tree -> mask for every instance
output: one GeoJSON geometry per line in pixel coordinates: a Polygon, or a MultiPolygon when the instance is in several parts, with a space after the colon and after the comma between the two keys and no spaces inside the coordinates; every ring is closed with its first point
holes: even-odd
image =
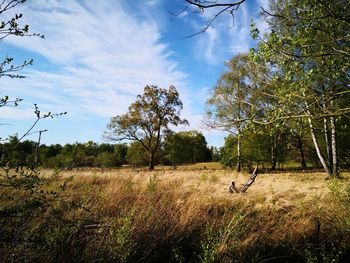
{"type": "MultiPolygon", "coordinates": [[[[271,30],[266,39],[260,37],[259,51],[253,55],[264,63],[269,62],[277,73],[268,84],[278,102],[278,107],[273,113],[275,120],[282,119],[303,119],[307,121],[312,140],[319,159],[325,171],[328,176],[338,176],[337,123],[350,109],[345,102],[348,96],[350,55],[349,48],[349,19],[350,5],[348,1],[338,0],[331,3],[324,1],[306,1],[287,0],[275,2],[271,1],[270,11],[265,11],[271,30]],[[320,126],[320,121],[323,121],[323,132],[326,150],[322,150],[315,126],[320,126]],[[324,158],[324,152],[328,154],[328,158],[324,158]]],[[[258,30],[254,29],[254,36],[258,37],[258,30]]]]}
{"type": "MultiPolygon", "coordinates": [[[[241,166],[242,168],[246,167],[250,169],[253,162],[258,163],[265,163],[271,161],[270,157],[271,157],[270,153],[271,143],[270,137],[268,133],[257,133],[253,131],[245,130],[244,133],[244,141],[242,141],[242,151],[240,152],[241,166]]],[[[237,166],[237,151],[235,150],[237,147],[238,136],[235,134],[231,134],[225,138],[225,142],[224,146],[221,151],[221,157],[220,162],[224,165],[232,168],[237,166]]]]}
{"type": "Polygon", "coordinates": [[[171,164],[174,170],[175,168],[176,170],[177,165],[181,164],[185,162],[186,162],[186,155],[187,153],[185,149],[187,145],[188,141],[180,135],[182,134],[172,132],[167,134],[164,140],[164,149],[165,155],[163,159],[163,163],[166,164],[171,164]]]}
{"type": "Polygon", "coordinates": [[[160,143],[163,135],[169,131],[169,126],[172,125],[176,126],[180,124],[188,124],[187,120],[180,118],[180,112],[183,107],[178,92],[174,86],[170,86],[169,89],[163,89],[156,86],[145,86],[143,95],[138,95],[136,101],[129,106],[127,113],[113,117],[108,125],[104,135],[107,140],[118,141],[127,140],[136,141],[140,143],[148,153],[149,157],[149,170],[153,170],[155,165],[155,157],[160,147],[160,143]]]}
{"type": "Polygon", "coordinates": [[[301,167],[303,169],[307,168],[305,156],[306,154],[306,150],[307,146],[306,142],[308,138],[307,136],[308,132],[308,128],[305,119],[301,119],[297,120],[293,120],[288,123],[289,133],[289,138],[291,146],[297,150],[299,154],[299,158],[301,167]]]}
{"type": "MultiPolygon", "coordinates": [[[[343,0],[330,1],[306,0],[271,0],[269,10],[262,9],[267,18],[271,31],[266,38],[260,38],[258,53],[262,54],[264,67],[269,60],[270,71],[278,72],[268,84],[273,92],[267,95],[273,97],[277,100],[274,110],[269,112],[269,121],[264,120],[266,124],[272,125],[275,121],[295,119],[303,119],[307,121],[312,140],[318,157],[328,177],[333,176],[338,178],[339,174],[337,132],[337,126],[345,114],[349,113],[350,109],[345,102],[348,96],[350,55],[349,20],[350,6],[349,1],[343,0]],[[326,150],[323,150],[315,127],[319,125],[321,119],[323,123],[323,134],[326,150]],[[328,158],[323,157],[325,151],[328,158]]],[[[213,21],[229,7],[239,7],[240,1],[202,1],[185,1],[203,10],[209,8],[218,8],[213,18],[202,32],[211,25],[213,21]]],[[[258,29],[252,28],[252,34],[254,38],[260,37],[258,29]]]]}
{"type": "Polygon", "coordinates": [[[218,83],[214,89],[213,94],[207,101],[206,119],[205,121],[206,125],[212,128],[223,130],[237,135],[237,155],[236,167],[237,171],[241,171],[241,144],[243,131],[247,123],[256,113],[257,108],[252,102],[253,97],[252,80],[249,69],[249,59],[247,55],[238,55],[231,59],[229,63],[226,64],[228,71],[221,76],[218,83]]]}

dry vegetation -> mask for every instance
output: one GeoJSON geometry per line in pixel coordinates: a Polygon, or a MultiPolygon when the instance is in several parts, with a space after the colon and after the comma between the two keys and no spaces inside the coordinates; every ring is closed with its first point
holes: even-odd
{"type": "MultiPolygon", "coordinates": [[[[18,218],[2,218],[2,234],[9,237],[8,243],[2,240],[0,251],[0,260],[5,261],[76,261],[89,262],[93,261],[116,262],[345,262],[349,251],[349,217],[350,213],[349,200],[349,174],[344,174],[344,179],[337,181],[326,181],[322,173],[296,173],[260,174],[246,194],[229,194],[228,185],[233,180],[239,185],[245,182],[249,175],[225,170],[210,169],[207,165],[207,169],[198,170],[182,169],[174,171],[162,168],[153,172],[123,169],[117,170],[100,170],[96,169],[65,171],[61,173],[61,183],[68,178],[73,178],[67,183],[67,188],[48,200],[46,205],[28,215],[18,218]]],[[[46,189],[59,189],[57,182],[46,189]]],[[[19,195],[24,193],[11,193],[11,195],[19,195]]],[[[1,203],[1,207],[5,207],[5,203],[1,203]]]]}

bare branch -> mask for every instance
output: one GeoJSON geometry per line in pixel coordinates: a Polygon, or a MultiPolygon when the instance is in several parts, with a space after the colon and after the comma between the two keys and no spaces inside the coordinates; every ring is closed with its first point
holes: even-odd
{"type": "Polygon", "coordinates": [[[239,8],[241,4],[245,2],[245,0],[235,1],[229,1],[220,3],[220,2],[213,1],[191,0],[185,0],[188,4],[184,9],[177,14],[173,15],[177,16],[183,12],[191,6],[192,6],[196,7],[200,9],[200,11],[204,11],[206,9],[215,8],[219,8],[218,12],[210,19],[209,20],[203,28],[197,32],[186,37],[184,38],[189,38],[206,32],[210,26],[212,26],[215,21],[221,15],[225,12],[227,12],[232,16],[233,22],[234,20],[234,12],[239,8]]]}

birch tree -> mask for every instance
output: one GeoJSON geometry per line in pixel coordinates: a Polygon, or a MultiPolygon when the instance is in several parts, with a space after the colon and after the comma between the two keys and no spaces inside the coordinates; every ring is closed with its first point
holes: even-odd
{"type": "MultiPolygon", "coordinates": [[[[274,93],[278,98],[280,115],[275,114],[275,118],[297,118],[307,120],[313,143],[319,159],[328,177],[332,176],[339,177],[337,146],[337,121],[349,112],[350,108],[341,102],[349,96],[349,72],[350,67],[349,36],[349,21],[350,5],[348,1],[337,0],[330,3],[326,1],[306,1],[287,0],[283,1],[270,1],[270,11],[263,10],[270,25],[271,31],[266,38],[261,37],[259,46],[254,55],[256,59],[264,62],[269,61],[274,65],[278,72],[269,84],[274,93]],[[314,126],[323,121],[326,150],[322,150],[319,138],[314,126]],[[327,159],[324,155],[325,151],[328,155],[327,159]]],[[[259,33],[257,29],[253,29],[253,35],[259,39],[259,33]]]]}
{"type": "Polygon", "coordinates": [[[252,89],[251,76],[249,75],[248,56],[246,55],[238,55],[230,60],[226,65],[228,70],[224,73],[223,73],[213,91],[211,97],[207,100],[207,104],[205,122],[208,127],[225,131],[236,135],[237,139],[237,162],[236,167],[237,171],[241,171],[241,150],[243,131],[248,121],[251,120],[256,112],[256,107],[252,101],[252,89]]]}

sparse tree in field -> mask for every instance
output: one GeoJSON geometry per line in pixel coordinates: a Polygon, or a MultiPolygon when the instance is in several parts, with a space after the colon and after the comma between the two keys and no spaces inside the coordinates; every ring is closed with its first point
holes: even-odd
{"type": "Polygon", "coordinates": [[[172,125],[176,126],[180,124],[186,124],[187,120],[180,118],[180,112],[183,107],[178,92],[174,86],[170,86],[169,89],[163,89],[156,86],[145,86],[143,95],[138,95],[136,101],[130,105],[127,113],[118,116],[112,117],[104,135],[106,139],[114,141],[120,141],[125,140],[136,141],[140,143],[148,153],[149,157],[149,169],[153,171],[155,164],[155,157],[160,147],[162,137],[169,129],[171,124],[172,125]]]}

